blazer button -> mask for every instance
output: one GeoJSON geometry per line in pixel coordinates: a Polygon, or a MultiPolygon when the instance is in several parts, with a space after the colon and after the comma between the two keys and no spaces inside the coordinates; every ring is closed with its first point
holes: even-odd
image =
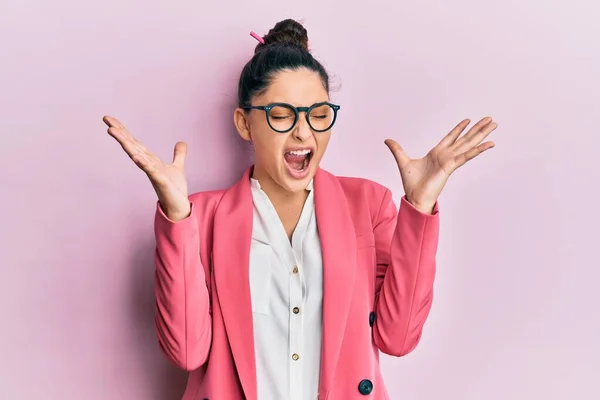
{"type": "Polygon", "coordinates": [[[373,385],[371,381],[367,379],[365,379],[360,382],[358,386],[359,392],[363,395],[369,395],[372,391],[373,389],[373,385]]]}
{"type": "Polygon", "coordinates": [[[369,316],[369,325],[371,328],[374,324],[376,317],[376,316],[375,312],[371,312],[369,316]]]}

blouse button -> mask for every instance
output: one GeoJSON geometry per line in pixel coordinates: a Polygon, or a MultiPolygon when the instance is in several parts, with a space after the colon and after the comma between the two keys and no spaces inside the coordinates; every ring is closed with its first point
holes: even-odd
{"type": "Polygon", "coordinates": [[[293,309],[293,313],[296,314],[298,314],[300,310],[298,307],[294,307],[293,309]]]}
{"type": "Polygon", "coordinates": [[[294,266],[293,271],[292,269],[293,274],[297,274],[298,272],[298,267],[296,266],[294,266]]]}
{"type": "Polygon", "coordinates": [[[372,392],[373,388],[373,385],[371,381],[367,379],[365,379],[360,382],[358,387],[360,394],[364,395],[368,395],[372,392]]]}
{"type": "Polygon", "coordinates": [[[295,353],[292,355],[292,359],[295,361],[297,361],[299,359],[299,355],[295,353]]]}

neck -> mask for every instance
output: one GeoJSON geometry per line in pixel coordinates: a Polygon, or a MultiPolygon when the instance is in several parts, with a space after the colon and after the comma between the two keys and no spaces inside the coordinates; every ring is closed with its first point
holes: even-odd
{"type": "Polygon", "coordinates": [[[297,192],[292,192],[287,190],[274,181],[268,173],[255,166],[252,175],[253,178],[259,181],[261,188],[269,198],[277,210],[281,207],[292,206],[295,204],[304,204],[309,192],[308,190],[304,190],[297,192]]]}

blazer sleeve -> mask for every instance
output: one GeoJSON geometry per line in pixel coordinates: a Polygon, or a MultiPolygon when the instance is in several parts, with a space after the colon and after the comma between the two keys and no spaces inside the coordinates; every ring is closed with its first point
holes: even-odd
{"type": "Polygon", "coordinates": [[[198,217],[196,208],[192,202],[190,216],[177,222],[169,220],[157,202],[154,226],[156,241],[155,261],[156,265],[155,286],[156,311],[155,323],[159,346],[170,361],[180,368],[191,371],[203,365],[207,360],[212,338],[212,320],[209,294],[204,269],[201,261],[198,217]]]}
{"type": "Polygon", "coordinates": [[[423,328],[432,306],[433,288],[436,266],[436,256],[439,233],[439,215],[437,202],[432,214],[425,214],[418,210],[403,195],[398,213],[392,199],[391,192],[386,189],[374,226],[377,269],[376,275],[375,320],[373,326],[373,343],[384,353],[396,356],[402,356],[411,352],[417,345],[420,340],[423,328]]]}

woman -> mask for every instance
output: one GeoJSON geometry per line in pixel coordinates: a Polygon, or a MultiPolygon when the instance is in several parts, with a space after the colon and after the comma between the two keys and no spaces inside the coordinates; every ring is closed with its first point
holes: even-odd
{"type": "Polygon", "coordinates": [[[238,88],[239,106],[234,112],[234,122],[240,136],[254,145],[256,160],[238,183],[226,190],[188,194],[184,168],[186,144],[176,143],[172,165],[163,163],[128,133],[121,123],[110,117],[104,117],[109,132],[148,176],[158,196],[155,224],[156,241],[156,326],[160,348],[173,363],[191,373],[183,399],[227,400],[388,399],[379,366],[379,351],[396,356],[406,355],[416,347],[431,306],[438,232],[437,199],[450,174],[466,162],[494,145],[483,141],[497,126],[489,117],[481,120],[462,136],[470,121],[465,119],[422,159],[410,159],[395,141],[386,141],[398,164],[405,193],[397,212],[389,190],[366,179],[337,177],[319,168],[340,107],[329,102],[329,77],[322,65],[309,54],[307,33],[300,23],[289,19],[280,22],[259,40],[253,57],[242,70],[238,88]]]}

